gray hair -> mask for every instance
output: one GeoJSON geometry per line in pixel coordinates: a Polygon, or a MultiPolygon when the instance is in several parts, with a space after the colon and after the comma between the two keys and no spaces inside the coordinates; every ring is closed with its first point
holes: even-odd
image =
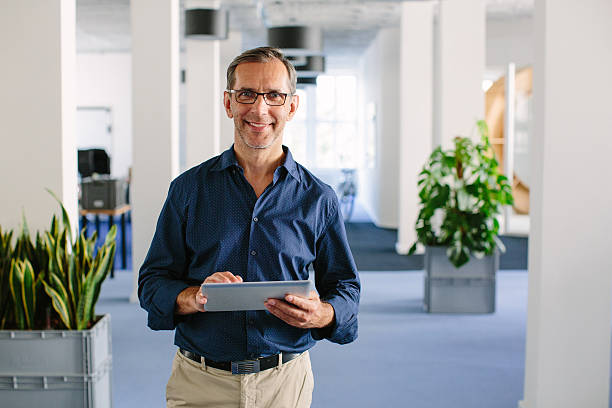
{"type": "Polygon", "coordinates": [[[297,76],[296,71],[293,65],[283,54],[280,49],[271,47],[259,47],[245,51],[233,60],[228,67],[226,76],[227,80],[227,89],[232,89],[235,82],[235,71],[238,65],[247,62],[255,62],[264,63],[276,59],[282,62],[286,68],[288,73],[289,85],[291,94],[295,94],[297,85],[297,76]]]}

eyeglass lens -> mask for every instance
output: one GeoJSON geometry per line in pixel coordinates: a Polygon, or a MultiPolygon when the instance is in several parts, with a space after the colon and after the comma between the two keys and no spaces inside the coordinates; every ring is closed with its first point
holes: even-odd
{"type": "Polygon", "coordinates": [[[264,100],[268,105],[275,106],[279,106],[284,104],[287,95],[283,93],[276,92],[258,93],[253,91],[243,90],[235,92],[236,101],[240,103],[249,104],[255,103],[259,95],[263,96],[264,100]]]}

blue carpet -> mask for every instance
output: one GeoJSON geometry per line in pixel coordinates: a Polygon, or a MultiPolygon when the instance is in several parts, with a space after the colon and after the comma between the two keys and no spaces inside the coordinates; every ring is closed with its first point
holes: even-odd
{"type": "MultiPolygon", "coordinates": [[[[489,315],[430,315],[422,312],[423,272],[362,272],[363,293],[360,311],[359,339],[352,344],[341,346],[323,340],[310,352],[315,376],[314,407],[504,408],[515,408],[522,397],[524,362],[527,274],[503,272],[498,273],[497,313],[489,315]]],[[[120,270],[115,279],[104,282],[97,313],[110,313],[112,318],[113,346],[113,391],[115,408],[140,406],[163,407],[165,387],[170,371],[174,350],[172,332],[153,332],[146,327],[146,314],[137,305],[128,303],[133,274],[120,270]]]]}
{"type": "MultiPolygon", "coordinates": [[[[424,255],[405,256],[395,253],[395,246],[397,239],[397,229],[377,228],[372,222],[350,222],[345,224],[348,240],[356,263],[359,270],[380,271],[424,270],[424,255]]],[[[500,236],[506,248],[506,252],[500,255],[499,270],[522,270],[527,269],[527,261],[528,239],[523,237],[500,236]]]]}

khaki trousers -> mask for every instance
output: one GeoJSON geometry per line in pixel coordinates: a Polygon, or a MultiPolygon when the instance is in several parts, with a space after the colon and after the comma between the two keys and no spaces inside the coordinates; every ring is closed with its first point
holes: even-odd
{"type": "Polygon", "coordinates": [[[167,408],[179,407],[250,408],[305,408],[311,405],[314,382],[308,351],[279,367],[269,369],[253,374],[233,375],[228,371],[207,367],[187,358],[177,351],[173,361],[172,372],[166,388],[167,408]]]}

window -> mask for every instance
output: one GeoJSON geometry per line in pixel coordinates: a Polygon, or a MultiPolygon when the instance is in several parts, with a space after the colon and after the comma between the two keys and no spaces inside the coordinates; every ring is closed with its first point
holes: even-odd
{"type": "Polygon", "coordinates": [[[295,159],[308,167],[317,168],[357,168],[360,163],[360,141],[357,129],[357,78],[352,75],[319,75],[316,88],[311,85],[297,91],[300,98],[300,105],[294,119],[287,124],[284,139],[284,143],[289,146],[295,159]]]}
{"type": "Polygon", "coordinates": [[[317,80],[316,102],[317,112],[315,166],[322,168],[356,168],[359,163],[358,147],[359,147],[356,118],[357,102],[357,81],[355,76],[349,75],[336,76],[320,75],[317,80]]]}
{"type": "Polygon", "coordinates": [[[308,161],[307,150],[308,133],[306,124],[308,115],[307,109],[308,105],[308,96],[306,91],[302,89],[298,89],[296,93],[299,97],[299,104],[298,109],[292,121],[287,122],[285,132],[284,131],[283,143],[289,147],[294,158],[298,162],[307,165],[308,161]]]}

